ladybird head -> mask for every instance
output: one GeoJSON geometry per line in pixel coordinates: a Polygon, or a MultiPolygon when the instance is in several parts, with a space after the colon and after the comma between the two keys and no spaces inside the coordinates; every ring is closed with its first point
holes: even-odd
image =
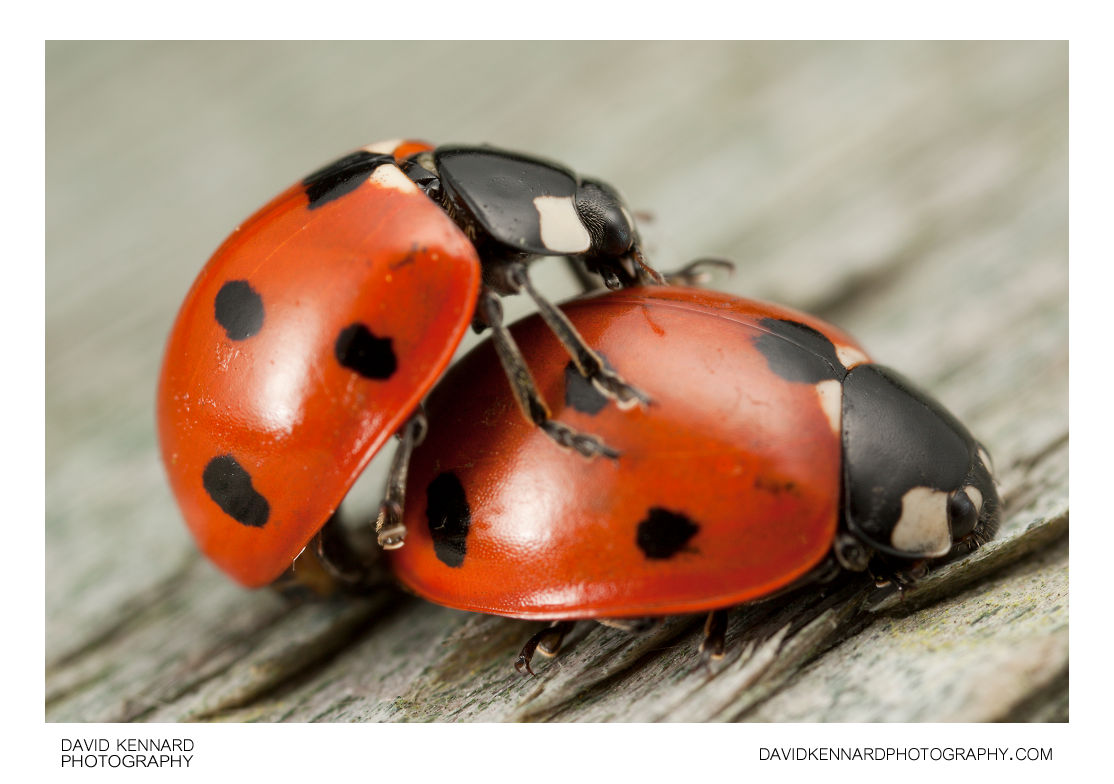
{"type": "MultiPolygon", "coordinates": [[[[437,178],[439,188],[431,194],[482,250],[481,256],[497,259],[539,255],[563,255],[583,258],[591,267],[601,263],[610,269],[637,253],[638,239],[631,211],[614,188],[600,180],[579,177],[570,169],[545,159],[490,147],[447,145],[417,156],[409,165],[419,167],[418,174],[437,178]]],[[[633,267],[626,276],[635,281],[633,267]]]]}
{"type": "Polygon", "coordinates": [[[637,235],[634,220],[629,209],[617,191],[606,183],[592,179],[582,178],[578,186],[575,199],[576,212],[591,237],[591,254],[602,257],[615,258],[628,254],[636,245],[637,235]]]}
{"type": "Polygon", "coordinates": [[[844,382],[843,413],[844,518],[848,531],[883,556],[912,560],[939,559],[969,551],[994,537],[1000,520],[1000,502],[987,451],[953,415],[899,374],[879,365],[865,364],[851,369],[844,382]]]}

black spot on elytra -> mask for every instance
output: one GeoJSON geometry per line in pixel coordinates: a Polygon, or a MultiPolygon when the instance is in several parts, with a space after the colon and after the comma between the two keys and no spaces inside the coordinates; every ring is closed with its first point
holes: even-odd
{"type": "Polygon", "coordinates": [[[637,528],[636,543],[648,559],[668,559],[683,549],[699,530],[699,526],[690,520],[687,516],[659,507],[653,507],[646,518],[639,523],[637,528]]]}
{"type": "Polygon", "coordinates": [[[251,476],[232,455],[221,455],[210,460],[203,472],[202,479],[204,488],[213,501],[227,514],[241,524],[251,527],[262,527],[267,523],[270,510],[269,503],[253,486],[251,476]]]}
{"type": "Polygon", "coordinates": [[[761,320],[760,325],[769,331],[760,334],[754,340],[754,345],[766,358],[770,369],[786,381],[814,384],[824,380],[834,379],[839,380],[846,376],[847,370],[838,359],[833,343],[820,332],[802,323],[786,320],[767,318],[761,320]]]}
{"type": "Polygon", "coordinates": [[[334,349],[336,358],[341,365],[369,379],[382,380],[390,378],[397,369],[397,359],[393,350],[391,338],[377,338],[364,324],[356,322],[341,330],[337,338],[334,349]]]}
{"type": "Polygon", "coordinates": [[[312,210],[355,190],[375,168],[381,165],[394,163],[393,156],[368,152],[361,149],[342,158],[306,177],[302,182],[309,201],[308,207],[312,210]]]}
{"type": "Polygon", "coordinates": [[[587,379],[581,375],[575,364],[570,360],[566,365],[564,374],[565,386],[565,401],[567,405],[576,410],[591,415],[595,415],[607,405],[608,399],[587,379]]]}
{"type": "Polygon", "coordinates": [[[426,515],[437,558],[448,566],[456,568],[462,566],[467,550],[467,539],[471,522],[471,513],[464,489],[456,475],[449,471],[437,476],[427,487],[427,504],[426,515]]]}
{"type": "Polygon", "coordinates": [[[264,317],[264,309],[261,297],[246,280],[235,280],[224,283],[214,300],[215,318],[224,329],[231,340],[244,340],[257,334],[263,325],[264,317]]]}

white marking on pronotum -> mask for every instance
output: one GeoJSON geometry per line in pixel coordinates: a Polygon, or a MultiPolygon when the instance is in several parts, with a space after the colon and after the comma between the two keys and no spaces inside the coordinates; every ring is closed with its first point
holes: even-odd
{"type": "Polygon", "coordinates": [[[572,197],[538,196],[533,201],[538,214],[541,241],[546,248],[555,253],[582,253],[590,248],[591,238],[576,212],[572,197]]]}
{"type": "Polygon", "coordinates": [[[981,514],[983,499],[981,491],[975,486],[965,486],[964,491],[974,506],[977,514],[981,514]]]}
{"type": "Polygon", "coordinates": [[[835,349],[837,358],[846,369],[849,370],[858,365],[870,362],[868,357],[862,351],[857,348],[850,346],[836,344],[835,349]]]}
{"type": "Polygon", "coordinates": [[[362,148],[365,151],[375,154],[392,154],[394,150],[402,141],[400,138],[372,143],[362,148]]]}
{"type": "Polygon", "coordinates": [[[380,165],[368,176],[371,183],[379,187],[393,189],[406,193],[420,194],[418,186],[397,167],[393,165],[380,165]]]}
{"type": "Polygon", "coordinates": [[[905,493],[902,499],[902,513],[891,535],[891,544],[900,551],[932,557],[945,556],[952,546],[947,511],[948,492],[925,487],[914,487],[905,493]]]}
{"type": "Polygon", "coordinates": [[[977,452],[983,464],[989,471],[993,472],[993,467],[990,456],[986,450],[983,447],[979,446],[977,452]]]}
{"type": "Polygon", "coordinates": [[[834,379],[829,379],[817,383],[815,387],[820,405],[828,421],[833,432],[838,435],[841,431],[842,391],[842,382],[834,379]]]}

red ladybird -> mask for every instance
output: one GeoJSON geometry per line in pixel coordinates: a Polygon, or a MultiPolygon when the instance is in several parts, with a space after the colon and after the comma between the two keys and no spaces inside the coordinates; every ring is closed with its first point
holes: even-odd
{"type": "MultiPolygon", "coordinates": [[[[950,414],[891,370],[872,364],[857,342],[829,324],[786,308],[699,290],[656,287],[620,291],[564,304],[565,315],[619,372],[637,379],[655,403],[643,409],[617,411],[577,374],[538,317],[528,318],[511,328],[547,399],[564,401],[554,413],[572,426],[597,432],[621,453],[616,461],[589,462],[552,446],[518,418],[514,402],[497,376],[498,360],[490,344],[481,345],[453,367],[427,402],[431,436],[412,456],[406,512],[410,543],[389,556],[397,577],[418,595],[457,609],[562,622],[531,639],[518,663],[525,668],[539,641],[554,650],[573,619],[630,619],[714,610],[757,599],[840,566],[905,579],[933,560],[989,540],[997,526],[999,504],[985,451],[950,414]]],[[[705,650],[722,651],[723,614],[712,612],[705,650]]]]}
{"type": "Polygon", "coordinates": [[[380,519],[382,545],[401,545],[400,506],[407,451],[422,430],[418,404],[444,370],[469,324],[492,327],[521,409],[547,436],[586,455],[615,455],[602,441],[553,421],[501,319],[498,295],[524,291],[534,298],[587,380],[624,406],[646,401],[645,396],[608,369],[555,308],[533,289],[524,264],[538,255],[575,255],[614,286],[657,277],[641,260],[631,215],[613,188],[546,161],[485,147],[440,147],[408,141],[373,145],[346,156],[285,191],[238,228],[215,253],[190,290],[170,335],[158,390],[158,427],[162,454],[175,496],[201,549],[222,569],[247,587],[273,582],[330,518],[366,464],[390,436],[403,427],[403,442],[380,519]]]}

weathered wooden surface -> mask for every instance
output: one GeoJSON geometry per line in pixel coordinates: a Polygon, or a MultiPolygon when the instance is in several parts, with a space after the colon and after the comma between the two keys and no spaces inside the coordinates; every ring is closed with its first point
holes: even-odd
{"type": "MultiPolygon", "coordinates": [[[[52,44],[48,46],[47,493],[47,719],[52,720],[559,720],[1058,720],[1067,718],[1067,49],[1065,44],[52,44]],[[153,441],[153,387],[164,338],[177,305],[203,261],[235,223],[293,179],[349,147],[397,135],[492,143],[544,153],[618,184],[637,208],[655,214],[643,230],[653,260],[666,269],[699,254],[735,258],[740,271],[721,287],[810,309],[850,330],[876,355],[930,389],[989,445],[1002,479],[1007,518],[998,540],[899,597],[853,582],[753,606],[733,616],[726,660],[710,674],[696,662],[700,619],[678,619],[646,638],[582,624],[565,653],[525,680],[511,669],[513,655],[537,625],[451,611],[399,596],[296,605],[234,587],[196,555],[164,482],[153,441]]],[[[550,290],[569,296],[574,285],[555,261],[536,268],[550,290]]],[[[384,466],[378,460],[356,504],[369,507],[384,466]]]]}

